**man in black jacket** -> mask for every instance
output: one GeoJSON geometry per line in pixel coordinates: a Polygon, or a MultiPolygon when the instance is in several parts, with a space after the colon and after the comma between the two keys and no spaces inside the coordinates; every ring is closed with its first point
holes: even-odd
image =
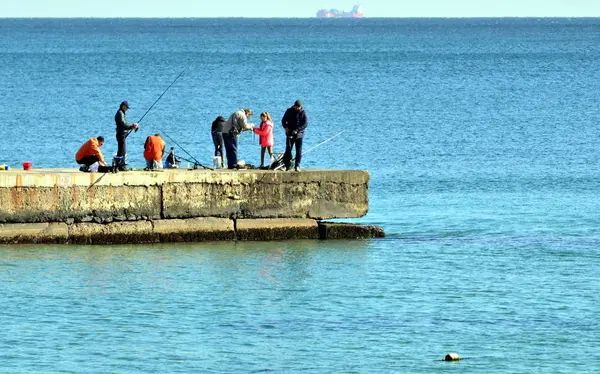
{"type": "Polygon", "coordinates": [[[139,125],[136,123],[129,124],[126,119],[125,113],[129,108],[128,101],[123,101],[120,105],[119,109],[115,115],[116,131],[116,138],[118,145],[117,157],[119,170],[126,171],[126,138],[128,134],[131,130],[137,130],[139,125]]]}
{"type": "Polygon", "coordinates": [[[308,119],[303,107],[301,100],[296,100],[293,106],[287,109],[282,119],[282,124],[286,134],[286,148],[283,160],[286,170],[291,170],[292,150],[295,145],[296,151],[294,170],[296,171],[300,171],[300,165],[302,154],[302,147],[304,134],[308,124],[308,119]]]}
{"type": "Polygon", "coordinates": [[[223,127],[226,123],[226,119],[222,116],[218,116],[212,123],[211,132],[213,143],[215,147],[214,157],[220,157],[221,161],[221,165],[223,165],[223,154],[225,146],[224,145],[224,141],[222,133],[223,131],[223,127]]]}

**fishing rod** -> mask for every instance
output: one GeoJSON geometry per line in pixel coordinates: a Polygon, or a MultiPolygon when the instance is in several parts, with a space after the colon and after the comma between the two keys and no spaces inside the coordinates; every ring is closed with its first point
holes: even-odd
{"type": "MultiPolygon", "coordinates": [[[[143,115],[137,122],[139,124],[151,110],[166,93],[175,83],[188,69],[196,59],[195,57],[181,72],[162,93],[157,99],[143,115]]],[[[106,172],[98,178],[88,189],[88,190],[95,186],[99,182],[103,179],[107,172],[106,172]]],[[[127,138],[133,130],[138,131],[138,128],[134,129],[129,129],[124,137],[127,138]]]]}
{"type": "Polygon", "coordinates": [[[93,187],[99,182],[103,179],[103,177],[109,172],[106,172],[103,174],[98,178],[88,187],[86,191],[88,191],[93,187]]]}
{"type": "Polygon", "coordinates": [[[191,163],[194,163],[195,165],[196,162],[186,158],[180,156],[176,156],[178,163],[180,159],[181,160],[191,163]]]}
{"type": "MultiPolygon", "coordinates": [[[[160,133],[164,135],[170,140],[177,146],[183,150],[193,161],[194,159],[194,163],[203,168],[206,169],[215,170],[202,164],[188,152],[181,146],[172,138],[167,134],[163,131],[160,131],[160,133]]],[[[188,160],[187,160],[185,161],[192,162],[188,160]]]]}
{"type": "Polygon", "coordinates": [[[194,165],[194,168],[197,168],[195,167],[200,165],[196,162],[186,158],[179,156],[177,156],[177,163],[180,163],[180,159],[181,160],[185,161],[194,165]]]}
{"type": "Polygon", "coordinates": [[[337,134],[316,145],[311,148],[302,154],[303,156],[309,153],[315,149],[321,146],[339,136],[347,130],[344,130],[337,134]]]}
{"type": "MultiPolygon", "coordinates": [[[[339,136],[345,132],[347,130],[345,130],[323,141],[312,147],[308,150],[307,151],[302,153],[303,156],[309,153],[315,149],[321,146],[339,136]]],[[[281,164],[276,167],[272,170],[279,170],[283,169],[285,165],[281,164]]],[[[290,162],[295,160],[295,158],[292,158],[290,162]]],[[[290,139],[286,140],[289,141],[289,140],[290,139]]]]}
{"type": "Polygon", "coordinates": [[[106,172],[105,170],[102,175],[95,180],[87,189],[86,191],[88,191],[103,179],[106,174],[110,173],[114,173],[116,169],[114,168],[116,167],[111,167],[113,168],[109,168],[106,172]]]}
{"type": "MultiPolygon", "coordinates": [[[[194,59],[189,63],[173,81],[162,93],[150,107],[137,122],[139,124],[151,110],[166,93],[175,83],[188,69],[196,59],[194,59]]],[[[129,129],[125,137],[127,138],[132,131],[134,129],[129,129]]],[[[137,128],[135,130],[137,133],[137,128]]]]}

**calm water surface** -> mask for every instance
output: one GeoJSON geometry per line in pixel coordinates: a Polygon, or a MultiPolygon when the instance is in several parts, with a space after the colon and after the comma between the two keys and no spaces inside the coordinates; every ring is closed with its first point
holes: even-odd
{"type": "Polygon", "coordinates": [[[225,372],[391,372],[425,372],[455,370],[466,372],[593,372],[598,355],[598,253],[589,245],[577,245],[576,241],[551,245],[531,238],[484,240],[448,238],[433,241],[388,239],[374,242],[296,242],[225,244],[221,243],[142,247],[5,247],[0,249],[3,315],[0,354],[6,372],[176,372],[202,371],[225,372]],[[434,361],[450,350],[470,358],[456,365],[434,361]]]}
{"type": "MultiPolygon", "coordinates": [[[[105,155],[115,153],[113,114],[124,98],[133,104],[127,118],[137,121],[183,69],[191,66],[142,122],[142,131],[129,137],[129,158],[134,166],[143,166],[142,149],[145,136],[161,130],[203,162],[211,162],[210,121],[242,107],[271,112],[277,121],[297,97],[302,98],[311,119],[305,145],[311,147],[345,129],[346,133],[304,158],[304,167],[357,168],[371,171],[369,215],[357,221],[384,226],[389,238],[372,241],[298,241],[263,243],[213,243],[142,246],[0,246],[0,373],[148,372],[341,372],[596,373],[600,360],[600,294],[600,197],[597,99],[600,95],[600,19],[475,19],[251,20],[201,19],[173,20],[26,20],[0,19],[0,122],[0,162],[16,167],[28,159],[36,166],[74,167],[73,157],[80,144],[91,136],[105,135],[105,155]],[[469,359],[449,364],[437,361],[450,351],[469,359]]],[[[255,164],[259,159],[257,140],[245,133],[240,140],[241,157],[255,164]]],[[[276,128],[276,150],[282,151],[283,131],[276,128]]]]}

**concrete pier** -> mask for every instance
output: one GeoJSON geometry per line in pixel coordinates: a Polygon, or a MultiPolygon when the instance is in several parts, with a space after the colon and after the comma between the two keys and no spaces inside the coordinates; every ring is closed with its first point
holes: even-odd
{"type": "MultiPolygon", "coordinates": [[[[317,221],[334,218],[354,218],[364,216],[368,210],[368,172],[351,170],[304,170],[300,173],[256,170],[196,170],[174,169],[158,171],[132,171],[113,174],[83,173],[75,169],[35,169],[28,171],[18,170],[0,171],[0,243],[124,243],[213,240],[267,240],[301,238],[325,238],[329,232],[331,238],[344,238],[344,229],[337,226],[328,229],[320,228],[317,221]]],[[[355,237],[357,232],[364,237],[378,237],[382,231],[356,230],[357,225],[352,225],[356,228],[345,230],[355,237]]]]}

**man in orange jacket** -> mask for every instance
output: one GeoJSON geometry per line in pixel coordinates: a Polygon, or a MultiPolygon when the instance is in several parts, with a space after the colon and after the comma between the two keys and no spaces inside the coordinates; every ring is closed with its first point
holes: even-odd
{"type": "Polygon", "coordinates": [[[99,148],[104,144],[104,139],[101,135],[96,138],[91,138],[86,142],[82,145],[76,154],[75,158],[77,163],[85,166],[85,169],[89,168],[89,166],[97,162],[102,166],[106,166],[106,164],[102,153],[99,148]]]}
{"type": "Polygon", "coordinates": [[[147,165],[146,169],[150,170],[163,168],[162,164],[162,160],[166,144],[162,138],[159,133],[155,134],[155,135],[147,137],[144,148],[144,158],[146,159],[147,165]]]}

